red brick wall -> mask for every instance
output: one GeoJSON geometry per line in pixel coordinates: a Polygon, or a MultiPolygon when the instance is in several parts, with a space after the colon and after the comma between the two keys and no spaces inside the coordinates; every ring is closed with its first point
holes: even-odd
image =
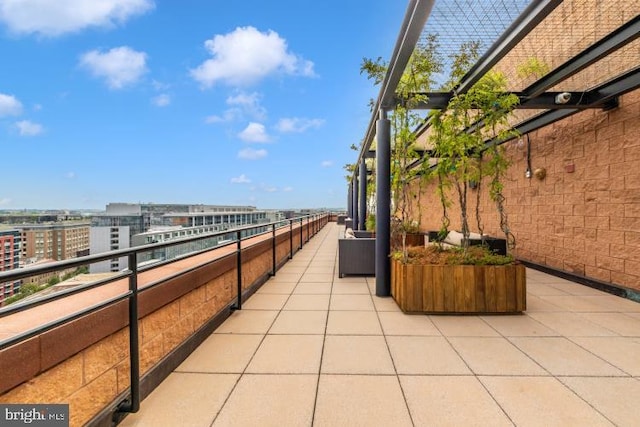
{"type": "MultiPolygon", "coordinates": [[[[508,156],[512,163],[505,181],[505,195],[510,228],[517,240],[516,257],[596,279],[640,290],[640,89],[621,97],[619,108],[606,112],[599,110],[583,111],[564,120],[530,133],[532,169],[545,168],[547,173],[545,180],[525,179],[526,151],[514,140],[505,144],[508,156]]],[[[432,183],[423,184],[421,200],[421,229],[428,230],[438,229],[442,212],[432,183]]],[[[487,190],[483,189],[481,211],[486,233],[501,236],[495,205],[487,198],[487,190]]],[[[459,210],[452,206],[451,211],[452,229],[459,225],[459,210]]],[[[470,221],[473,231],[477,229],[474,213],[470,221]]]]}

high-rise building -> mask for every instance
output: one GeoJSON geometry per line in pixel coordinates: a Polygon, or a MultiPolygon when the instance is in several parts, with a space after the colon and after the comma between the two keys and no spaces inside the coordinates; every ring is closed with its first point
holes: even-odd
{"type": "MultiPolygon", "coordinates": [[[[19,230],[0,230],[0,271],[5,271],[15,269],[19,267],[20,261],[21,234],[19,230]]],[[[0,305],[2,305],[4,299],[11,296],[19,290],[21,281],[10,282],[0,283],[0,305]]]]}
{"type": "Polygon", "coordinates": [[[89,237],[90,224],[87,222],[57,222],[59,223],[42,224],[17,225],[16,228],[21,231],[22,245],[22,257],[23,263],[27,264],[44,260],[64,260],[84,256],[89,254],[89,237]]]}

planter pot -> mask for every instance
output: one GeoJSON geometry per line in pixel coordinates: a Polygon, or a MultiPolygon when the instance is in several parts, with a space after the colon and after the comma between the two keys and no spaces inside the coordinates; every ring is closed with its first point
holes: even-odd
{"type": "Polygon", "coordinates": [[[526,277],[525,266],[521,264],[498,266],[448,265],[427,265],[407,264],[391,259],[392,271],[391,292],[394,299],[404,313],[520,313],[526,310],[526,277]]]}

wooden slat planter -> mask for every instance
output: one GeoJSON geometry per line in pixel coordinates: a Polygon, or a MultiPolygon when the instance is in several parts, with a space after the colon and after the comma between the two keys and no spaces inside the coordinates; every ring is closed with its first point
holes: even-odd
{"type": "Polygon", "coordinates": [[[497,266],[447,265],[428,265],[406,264],[392,259],[392,277],[391,290],[393,298],[402,310],[407,313],[518,313],[526,310],[526,279],[525,266],[521,264],[497,266]]]}

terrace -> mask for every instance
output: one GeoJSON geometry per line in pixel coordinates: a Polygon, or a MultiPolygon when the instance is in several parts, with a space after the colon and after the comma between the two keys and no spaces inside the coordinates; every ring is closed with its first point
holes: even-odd
{"type": "Polygon", "coordinates": [[[140,412],[127,417],[121,426],[191,425],[195,426],[240,425],[365,425],[369,426],[452,425],[633,425],[637,423],[635,399],[640,389],[640,304],[533,270],[528,270],[528,311],[521,316],[412,316],[403,314],[390,297],[375,297],[375,279],[360,277],[337,278],[337,239],[345,228],[330,222],[303,249],[212,334],[143,401],[140,412]]]}
{"type": "MultiPolygon", "coordinates": [[[[488,10],[466,14],[462,2],[411,1],[351,177],[348,204],[356,229],[363,229],[367,215],[368,173],[376,172],[376,277],[338,277],[338,239],[344,231],[334,215],[320,214],[269,226],[271,230],[220,248],[203,250],[168,262],[137,268],[136,257],[142,252],[165,248],[169,243],[72,260],[19,272],[0,272],[0,281],[12,280],[128,255],[132,267],[115,278],[17,308],[0,308],[0,403],[69,403],[71,425],[401,425],[637,425],[636,397],[640,392],[640,304],[616,295],[637,299],[640,288],[638,187],[640,182],[638,126],[640,122],[639,5],[638,1],[514,1],[510,14],[488,10]],[[476,36],[491,45],[454,92],[430,92],[421,109],[440,109],[494,67],[510,75],[510,91],[517,94],[521,102],[511,124],[526,140],[491,141],[506,145],[512,165],[505,191],[518,247],[517,257],[528,265],[526,312],[511,316],[405,315],[390,297],[390,203],[389,172],[391,145],[387,116],[398,100],[395,89],[418,39],[431,28],[460,37],[443,43],[446,53],[460,42],[476,36]],[[551,70],[536,80],[519,80],[514,70],[517,62],[532,56],[548,64],[551,70]],[[531,165],[547,169],[546,180],[531,180],[531,165]],[[566,103],[555,102],[564,92],[570,95],[566,103]]],[[[438,214],[420,211],[423,231],[436,228],[438,214]]],[[[419,194],[424,206],[437,205],[435,189],[427,187],[419,194]]],[[[427,143],[420,152],[423,160],[437,161],[427,143]]],[[[427,120],[416,132],[426,139],[430,131],[427,120]]],[[[495,219],[486,226],[490,234],[500,232],[495,219]]],[[[205,236],[184,240],[187,247],[205,236]]],[[[481,209],[487,216],[492,207],[486,202],[481,209]]],[[[485,2],[495,8],[510,2],[485,2]]]]}

